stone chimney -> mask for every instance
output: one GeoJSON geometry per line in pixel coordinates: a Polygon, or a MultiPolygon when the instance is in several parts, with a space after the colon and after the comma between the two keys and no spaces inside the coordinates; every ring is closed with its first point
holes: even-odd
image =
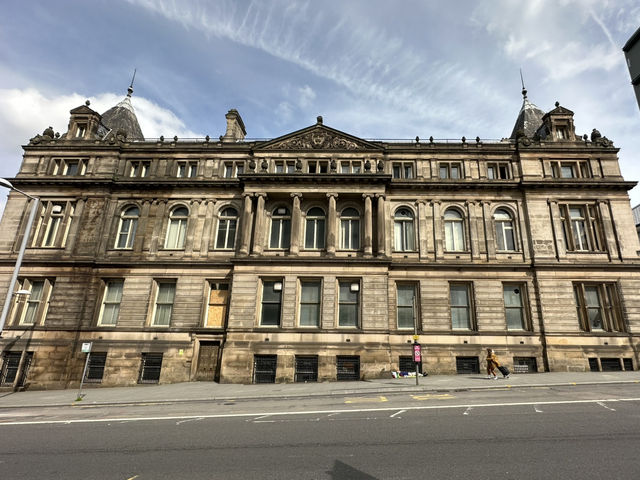
{"type": "Polygon", "coordinates": [[[240,115],[237,110],[231,108],[225,116],[227,121],[227,126],[225,135],[221,138],[223,142],[236,142],[241,141],[245,138],[246,132],[244,124],[242,119],[240,115]]]}

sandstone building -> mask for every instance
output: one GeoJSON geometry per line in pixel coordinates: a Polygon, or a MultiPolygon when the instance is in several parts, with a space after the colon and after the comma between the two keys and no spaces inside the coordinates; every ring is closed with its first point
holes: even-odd
{"type": "Polygon", "coordinates": [[[429,373],[480,373],[487,346],[517,373],[550,371],[637,370],[640,335],[640,248],[626,192],[636,184],[622,179],[615,146],[595,130],[589,137],[576,134],[572,111],[558,104],[545,114],[525,97],[511,136],[497,142],[477,139],[389,141],[367,140],[328,127],[319,116],[315,124],[271,140],[250,140],[237,110],[227,112],[227,132],[218,139],[145,138],[136,118],[130,92],[122,102],[102,115],[85,105],[72,109],[67,132],[59,136],[49,129],[26,144],[21,167],[11,184],[41,201],[32,231],[25,232],[32,199],[12,190],[0,227],[0,300],[5,297],[23,236],[30,235],[0,343],[2,354],[1,382],[4,387],[54,388],[79,384],[86,356],[80,345],[93,342],[85,381],[111,385],[186,381],[255,382],[334,381],[389,376],[391,371],[412,369],[412,339],[416,333],[423,350],[422,370],[429,373]]]}

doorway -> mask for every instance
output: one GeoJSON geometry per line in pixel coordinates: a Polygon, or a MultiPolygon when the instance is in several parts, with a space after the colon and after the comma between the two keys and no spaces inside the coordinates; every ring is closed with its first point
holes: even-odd
{"type": "Polygon", "coordinates": [[[219,363],[220,345],[220,341],[201,341],[199,345],[198,358],[195,379],[197,381],[219,381],[219,376],[218,367],[219,363]]]}

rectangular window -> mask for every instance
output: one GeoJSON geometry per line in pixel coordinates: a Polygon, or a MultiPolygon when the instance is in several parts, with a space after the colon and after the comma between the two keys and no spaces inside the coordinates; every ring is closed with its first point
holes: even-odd
{"type": "Polygon", "coordinates": [[[509,162],[493,162],[487,164],[487,178],[493,180],[501,179],[504,180],[510,178],[509,166],[509,162]]]}
{"type": "Polygon", "coordinates": [[[460,329],[471,330],[473,326],[471,296],[471,291],[470,284],[452,284],[450,286],[450,304],[452,327],[454,329],[460,329]]]}
{"type": "Polygon", "coordinates": [[[53,168],[52,175],[71,176],[78,176],[85,175],[87,162],[87,159],[62,159],[58,158],[53,160],[53,168]]]}
{"type": "Polygon", "coordinates": [[[362,173],[362,162],[359,160],[355,160],[353,161],[342,161],[340,164],[340,173],[345,174],[358,174],[362,173]]]}
{"type": "Polygon", "coordinates": [[[274,173],[278,174],[281,173],[294,173],[295,171],[295,163],[292,161],[276,161],[274,165],[274,173]]]}
{"type": "Polygon", "coordinates": [[[177,164],[177,178],[195,178],[197,174],[198,161],[178,161],[177,164]]]}
{"type": "Polygon", "coordinates": [[[61,248],[66,246],[66,242],[74,213],[74,203],[67,201],[43,201],[40,206],[40,214],[33,232],[31,242],[31,247],[46,247],[61,248]]]}
{"type": "Polygon", "coordinates": [[[99,325],[108,326],[115,326],[117,323],[122,296],[124,280],[119,279],[115,280],[106,280],[105,284],[103,300],[100,313],[99,321],[99,325]]]}
{"type": "Polygon", "coordinates": [[[154,312],[152,326],[170,326],[175,295],[176,285],[176,281],[156,281],[156,295],[155,310],[154,312]]]}
{"type": "Polygon", "coordinates": [[[588,331],[625,332],[625,330],[620,303],[615,283],[574,283],[574,292],[578,317],[582,331],[588,331]]]}
{"type": "Polygon", "coordinates": [[[408,284],[397,284],[397,325],[399,329],[414,329],[416,317],[416,285],[408,284]]]}
{"type": "Polygon", "coordinates": [[[322,283],[319,281],[300,281],[300,326],[313,327],[318,327],[320,324],[321,287],[322,283]]]}
{"type": "Polygon", "coordinates": [[[222,282],[210,282],[209,287],[209,296],[206,317],[204,324],[204,327],[223,328],[225,324],[227,314],[229,295],[229,284],[222,282]]]}
{"type": "Polygon", "coordinates": [[[244,161],[228,161],[223,163],[222,177],[226,178],[235,178],[244,172],[244,161]]]}
{"type": "Polygon", "coordinates": [[[462,176],[462,166],[460,162],[440,162],[439,167],[439,177],[442,179],[460,179],[462,176]]]}
{"type": "Polygon", "coordinates": [[[316,382],[318,378],[318,355],[295,355],[295,375],[294,382],[316,382]]]}
{"type": "Polygon", "coordinates": [[[163,353],[142,353],[140,373],[138,383],[158,383],[160,378],[163,357],[163,353]]]}
{"type": "Polygon", "coordinates": [[[254,355],[254,366],[253,383],[257,384],[264,383],[275,383],[277,367],[277,355],[254,355]]]}
{"type": "Polygon", "coordinates": [[[341,327],[358,327],[359,323],[359,300],[360,282],[357,280],[346,280],[342,281],[339,281],[339,314],[338,325],[341,327]]]}
{"type": "Polygon", "coordinates": [[[338,381],[356,381],[360,380],[360,356],[340,356],[340,355],[336,357],[336,366],[337,368],[336,377],[338,381]]]}
{"type": "Polygon", "coordinates": [[[91,352],[89,355],[89,359],[88,363],[85,377],[84,381],[88,383],[101,383],[104,375],[104,371],[106,363],[107,353],[103,353],[91,352]]]}
{"type": "Polygon", "coordinates": [[[129,167],[129,172],[128,176],[134,178],[143,178],[148,176],[150,165],[150,161],[145,161],[131,160],[129,167]]]}
{"type": "Polygon", "coordinates": [[[596,204],[562,204],[559,205],[563,230],[567,251],[602,251],[603,247],[601,229],[601,225],[596,204]]]}
{"type": "Polygon", "coordinates": [[[524,284],[503,284],[503,294],[505,310],[506,325],[508,330],[527,330],[527,319],[524,307],[526,304],[526,292],[524,284]]]}
{"type": "Polygon", "coordinates": [[[578,160],[576,161],[552,161],[551,164],[552,177],[557,178],[571,179],[578,178],[593,178],[588,160],[578,160]]]}
{"type": "Polygon", "coordinates": [[[19,367],[22,354],[22,352],[10,352],[8,351],[3,353],[2,360],[3,358],[2,368],[0,372],[0,385],[12,385],[17,377],[19,367]]]}
{"type": "Polygon", "coordinates": [[[309,160],[307,163],[307,169],[308,173],[317,173],[326,174],[329,170],[328,165],[329,167],[328,161],[324,160],[320,161],[316,160],[309,160]]]}
{"type": "Polygon", "coordinates": [[[268,281],[263,281],[263,285],[261,311],[261,325],[266,326],[279,326],[281,317],[281,304],[283,285],[283,280],[270,280],[268,281]]]}
{"type": "Polygon", "coordinates": [[[414,171],[415,171],[414,162],[392,162],[392,177],[395,179],[411,179],[415,178],[414,171]]]}
{"type": "Polygon", "coordinates": [[[87,129],[87,124],[77,124],[76,128],[76,132],[75,137],[78,138],[82,138],[85,136],[87,129]]]}
{"type": "Polygon", "coordinates": [[[13,309],[12,313],[13,323],[21,325],[39,325],[43,323],[47,313],[49,304],[49,299],[53,285],[53,280],[49,279],[35,278],[19,279],[17,291],[29,291],[31,294],[14,294],[13,309]]]}

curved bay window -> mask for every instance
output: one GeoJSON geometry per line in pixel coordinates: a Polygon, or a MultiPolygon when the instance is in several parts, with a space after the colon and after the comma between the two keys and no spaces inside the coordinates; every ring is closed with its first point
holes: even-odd
{"type": "Polygon", "coordinates": [[[450,252],[465,251],[464,225],[464,220],[461,213],[454,209],[447,209],[444,214],[445,238],[445,247],[446,251],[450,252]]]}
{"type": "Polygon", "coordinates": [[[273,210],[271,220],[271,230],[269,247],[277,249],[286,249],[290,247],[291,225],[291,217],[289,209],[285,207],[278,207],[273,210]]]}
{"type": "Polygon", "coordinates": [[[515,239],[513,221],[511,214],[506,209],[497,209],[493,216],[495,227],[497,247],[498,251],[516,251],[515,243],[515,239]]]}
{"type": "Polygon", "coordinates": [[[216,241],[216,249],[232,249],[235,244],[235,240],[238,214],[236,209],[228,207],[220,212],[216,241]]]}
{"type": "Polygon", "coordinates": [[[169,222],[165,242],[165,248],[170,249],[180,249],[184,248],[185,243],[187,222],[189,213],[188,209],[183,206],[172,209],[169,218],[169,222]]]}
{"type": "Polygon", "coordinates": [[[309,209],[306,215],[305,242],[305,249],[321,249],[325,248],[325,213],[320,207],[314,207],[309,209]]]}
{"type": "Polygon", "coordinates": [[[116,240],[115,248],[120,249],[129,249],[133,248],[133,245],[137,227],[140,211],[137,206],[132,206],[123,210],[120,216],[118,231],[118,234],[116,240]]]}
{"type": "Polygon", "coordinates": [[[407,208],[399,208],[394,215],[394,249],[397,251],[415,251],[415,239],[414,216],[412,212],[407,208]]]}
{"type": "Polygon", "coordinates": [[[358,250],[360,247],[360,213],[354,208],[350,207],[342,210],[340,217],[340,248],[348,250],[358,250]]]}

